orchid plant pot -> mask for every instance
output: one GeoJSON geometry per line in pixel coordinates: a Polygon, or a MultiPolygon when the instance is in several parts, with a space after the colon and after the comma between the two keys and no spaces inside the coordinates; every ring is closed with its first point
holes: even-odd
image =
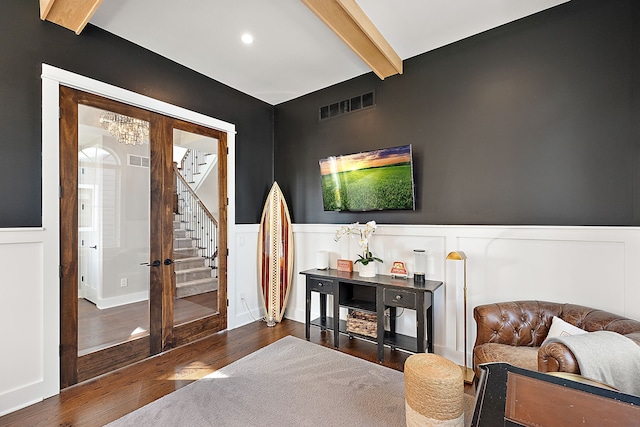
{"type": "Polygon", "coordinates": [[[359,276],[362,277],[375,277],[376,275],[376,263],[374,262],[370,262],[366,265],[359,263],[359,276]]]}

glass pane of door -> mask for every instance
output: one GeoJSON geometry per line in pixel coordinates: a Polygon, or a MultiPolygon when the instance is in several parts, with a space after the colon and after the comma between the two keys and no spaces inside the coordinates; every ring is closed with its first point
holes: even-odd
{"type": "Polygon", "coordinates": [[[173,253],[175,273],[174,324],[175,326],[218,313],[218,222],[219,218],[218,161],[218,139],[177,129],[173,129],[174,173],[175,181],[174,226],[174,246],[173,253]]]}
{"type": "Polygon", "coordinates": [[[80,104],[78,110],[78,350],[80,356],[149,334],[149,267],[143,264],[149,261],[150,197],[149,122],[80,104]]]}

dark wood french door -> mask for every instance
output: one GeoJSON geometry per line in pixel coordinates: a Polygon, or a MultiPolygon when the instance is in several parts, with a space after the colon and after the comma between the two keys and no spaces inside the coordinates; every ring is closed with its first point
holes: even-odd
{"type": "MultiPolygon", "coordinates": [[[[227,320],[226,289],[227,253],[226,204],[226,133],[166,116],[66,87],[60,87],[60,220],[61,387],[64,388],[226,328],[227,320]],[[176,171],[173,158],[175,141],[183,133],[186,139],[205,141],[216,160],[215,182],[217,202],[215,224],[215,263],[211,254],[204,256],[216,286],[195,295],[181,296],[176,285],[176,266],[184,262],[179,275],[187,277],[193,269],[186,259],[178,259],[175,243],[176,211],[176,171]],[[104,336],[119,329],[125,330],[125,336],[99,340],[104,336]],[[127,121],[136,123],[134,127],[126,129],[122,123],[127,121]]],[[[201,244],[195,241],[191,245],[197,253],[201,244]]]]}

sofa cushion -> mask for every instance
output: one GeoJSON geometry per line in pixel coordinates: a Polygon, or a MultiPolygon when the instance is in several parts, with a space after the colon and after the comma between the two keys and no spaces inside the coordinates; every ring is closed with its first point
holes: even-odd
{"type": "Polygon", "coordinates": [[[474,360],[476,371],[478,370],[477,366],[484,363],[497,362],[504,362],[526,369],[537,371],[538,367],[538,351],[539,347],[515,346],[504,344],[490,343],[486,343],[474,348],[474,360]]]}
{"type": "Polygon", "coordinates": [[[547,338],[552,338],[564,336],[569,336],[583,334],[588,332],[583,329],[579,328],[563,320],[556,316],[553,316],[551,326],[548,333],[547,338]]]}

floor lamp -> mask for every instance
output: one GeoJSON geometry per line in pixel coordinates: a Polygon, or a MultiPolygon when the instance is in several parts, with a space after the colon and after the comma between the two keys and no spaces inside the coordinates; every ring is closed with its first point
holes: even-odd
{"type": "Polygon", "coordinates": [[[465,383],[472,383],[475,377],[475,373],[472,368],[467,367],[467,283],[466,262],[467,258],[465,253],[462,251],[455,251],[449,253],[446,258],[448,260],[462,260],[464,263],[463,268],[464,272],[463,293],[463,300],[464,342],[464,358],[463,377],[465,383]]]}

